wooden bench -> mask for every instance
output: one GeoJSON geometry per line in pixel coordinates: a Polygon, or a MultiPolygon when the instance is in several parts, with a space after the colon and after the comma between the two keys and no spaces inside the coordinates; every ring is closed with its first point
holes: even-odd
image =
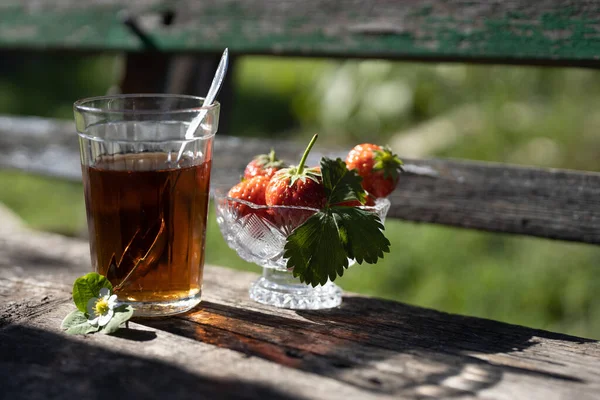
{"type": "MultiPolygon", "coordinates": [[[[28,230],[4,213],[0,227],[0,366],[0,389],[18,398],[85,398],[92,392],[105,395],[182,398],[420,398],[424,397],[527,398],[596,398],[600,392],[600,346],[599,342],[484,320],[451,315],[392,302],[348,294],[341,309],[317,312],[296,312],[267,308],[248,301],[246,290],[254,275],[209,266],[203,305],[186,316],[131,324],[134,329],[117,336],[66,337],[58,331],[59,320],[70,308],[69,291],[72,280],[90,267],[86,242],[28,230]]],[[[163,78],[183,63],[181,54],[203,57],[197,68],[213,64],[224,46],[235,54],[267,54],[342,57],[369,57],[408,60],[600,67],[600,38],[595,30],[600,18],[600,6],[593,2],[463,1],[384,1],[314,0],[301,3],[281,0],[221,1],[130,1],[126,7],[115,1],[9,1],[0,5],[0,49],[7,51],[124,51],[128,55],[124,91],[168,91],[176,87],[190,89],[192,83],[163,78]],[[141,73],[138,66],[151,64],[153,68],[141,73]]],[[[600,173],[523,167],[454,160],[408,160],[402,186],[392,195],[391,218],[595,244],[600,243],[600,173]]],[[[72,121],[0,116],[0,166],[80,180],[78,149],[72,121]]],[[[248,158],[273,145],[289,159],[298,155],[300,146],[284,139],[273,143],[218,135],[215,147],[214,183],[232,184],[248,158]]],[[[343,155],[343,149],[331,149],[326,155],[343,155]]]]}

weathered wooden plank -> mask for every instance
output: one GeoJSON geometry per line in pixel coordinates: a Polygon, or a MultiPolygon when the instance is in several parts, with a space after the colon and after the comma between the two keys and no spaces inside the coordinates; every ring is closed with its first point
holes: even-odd
{"type": "MultiPolygon", "coordinates": [[[[497,232],[512,233],[596,244],[600,244],[600,173],[521,167],[507,165],[446,160],[407,160],[406,171],[397,190],[391,196],[392,207],[388,216],[410,221],[434,223],[497,232]]],[[[0,167],[20,169],[78,180],[81,179],[77,140],[72,122],[64,122],[35,118],[0,117],[0,167]]],[[[297,160],[304,145],[287,140],[270,140],[267,144],[264,140],[218,136],[214,149],[213,186],[231,186],[237,181],[245,165],[253,156],[273,147],[287,160],[297,160]]],[[[346,149],[326,151],[316,148],[311,154],[308,163],[316,163],[322,155],[344,157],[346,149]]],[[[395,149],[401,154],[402,149],[395,149]]]]}
{"type": "Polygon", "coordinates": [[[600,36],[597,28],[600,17],[600,4],[591,0],[581,1],[549,0],[540,1],[514,0],[509,1],[433,0],[414,2],[409,0],[379,0],[368,2],[349,0],[309,0],[301,3],[291,0],[216,0],[171,2],[166,0],[100,1],[53,0],[42,2],[34,0],[8,0],[0,4],[0,47],[18,49],[45,49],[136,51],[152,49],[173,52],[220,52],[226,46],[235,54],[265,54],[391,58],[429,61],[450,60],[510,63],[599,66],[600,36]]]}
{"type": "MultiPolygon", "coordinates": [[[[327,399],[331,398],[392,399],[386,395],[373,394],[328,378],[286,367],[235,350],[218,348],[207,342],[193,340],[135,323],[130,324],[132,330],[113,336],[70,337],[62,334],[58,328],[63,317],[74,308],[70,300],[70,286],[74,278],[90,270],[89,249],[86,242],[28,230],[13,224],[11,229],[0,229],[0,386],[3,398],[26,399],[146,398],[151,399],[327,399]]],[[[207,267],[206,290],[221,278],[237,280],[236,295],[241,295],[246,289],[239,289],[239,285],[246,285],[256,275],[207,267]]]]}
{"type": "Polygon", "coordinates": [[[433,170],[435,176],[418,173],[403,181],[400,190],[395,191],[391,198],[392,203],[396,205],[390,212],[390,216],[418,222],[427,222],[499,232],[513,233],[596,244],[600,243],[600,174],[565,170],[530,168],[503,165],[440,160],[414,161],[414,165],[433,170]]]}
{"type": "Polygon", "coordinates": [[[69,301],[69,285],[75,277],[89,269],[87,242],[15,228],[0,232],[0,382],[4,395],[14,398],[88,398],[91,391],[98,396],[128,395],[152,398],[283,398],[382,399],[403,398],[550,399],[574,398],[593,399],[600,390],[600,342],[474,318],[447,314],[394,302],[347,294],[341,308],[323,311],[302,311],[280,310],[249,301],[246,288],[257,275],[214,267],[207,267],[202,305],[189,314],[169,319],[143,320],[131,324],[133,330],[114,337],[98,335],[82,338],[67,337],[59,332],[60,319],[73,307],[69,301]]]}

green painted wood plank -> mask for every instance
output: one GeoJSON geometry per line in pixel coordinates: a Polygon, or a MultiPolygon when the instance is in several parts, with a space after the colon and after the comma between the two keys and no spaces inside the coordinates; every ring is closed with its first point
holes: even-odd
{"type": "Polygon", "coordinates": [[[177,1],[155,0],[132,0],[125,2],[110,0],[49,0],[42,2],[31,0],[7,0],[0,7],[0,48],[31,49],[140,51],[152,44],[160,51],[177,52],[217,52],[226,47],[239,54],[264,54],[367,57],[430,60],[453,60],[490,62],[600,66],[600,2],[588,0],[577,1],[555,0],[472,1],[462,0],[413,1],[409,0],[374,0],[368,1],[346,0],[183,0],[177,1]],[[147,37],[145,43],[123,23],[125,14],[135,16],[138,24],[147,37]],[[173,24],[165,25],[162,20],[162,12],[174,12],[173,24]]]}

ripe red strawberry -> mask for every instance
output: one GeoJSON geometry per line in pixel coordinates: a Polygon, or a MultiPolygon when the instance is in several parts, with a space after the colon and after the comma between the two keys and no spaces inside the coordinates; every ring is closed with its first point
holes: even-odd
{"type": "Polygon", "coordinates": [[[267,154],[263,154],[255,156],[251,162],[246,166],[244,173],[244,179],[249,179],[255,176],[261,175],[270,178],[279,170],[288,166],[284,161],[277,158],[274,150],[272,150],[267,154]]]}
{"type": "MultiPolygon", "coordinates": [[[[229,190],[228,195],[230,197],[247,201],[259,205],[266,205],[265,196],[267,186],[270,180],[267,176],[256,176],[242,181],[229,190]]],[[[239,203],[236,203],[234,207],[242,216],[254,211],[251,207],[247,205],[239,203]]]]}
{"type": "Polygon", "coordinates": [[[399,179],[399,174],[402,170],[402,162],[397,155],[393,153],[389,147],[381,148],[383,147],[373,144],[365,143],[356,146],[350,151],[346,159],[346,164],[349,169],[355,169],[359,175],[363,178],[362,185],[365,190],[377,198],[386,197],[394,190],[398,183],[399,179]]]}
{"type": "Polygon", "coordinates": [[[325,190],[322,183],[322,178],[320,172],[315,168],[306,168],[304,164],[309,153],[316,140],[318,135],[314,134],[298,165],[282,169],[277,172],[270,181],[267,187],[266,196],[266,202],[268,206],[276,205],[299,206],[318,208],[324,207],[326,202],[325,190]]]}

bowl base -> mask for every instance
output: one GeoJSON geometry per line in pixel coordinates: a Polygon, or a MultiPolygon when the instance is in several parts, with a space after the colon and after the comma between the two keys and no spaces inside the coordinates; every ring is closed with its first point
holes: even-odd
{"type": "Polygon", "coordinates": [[[249,291],[250,298],[255,301],[264,304],[281,308],[304,310],[314,310],[331,308],[339,306],[342,300],[342,290],[332,282],[328,282],[322,286],[313,287],[299,282],[299,279],[293,277],[291,272],[265,268],[263,271],[263,276],[253,283],[249,291]]]}

